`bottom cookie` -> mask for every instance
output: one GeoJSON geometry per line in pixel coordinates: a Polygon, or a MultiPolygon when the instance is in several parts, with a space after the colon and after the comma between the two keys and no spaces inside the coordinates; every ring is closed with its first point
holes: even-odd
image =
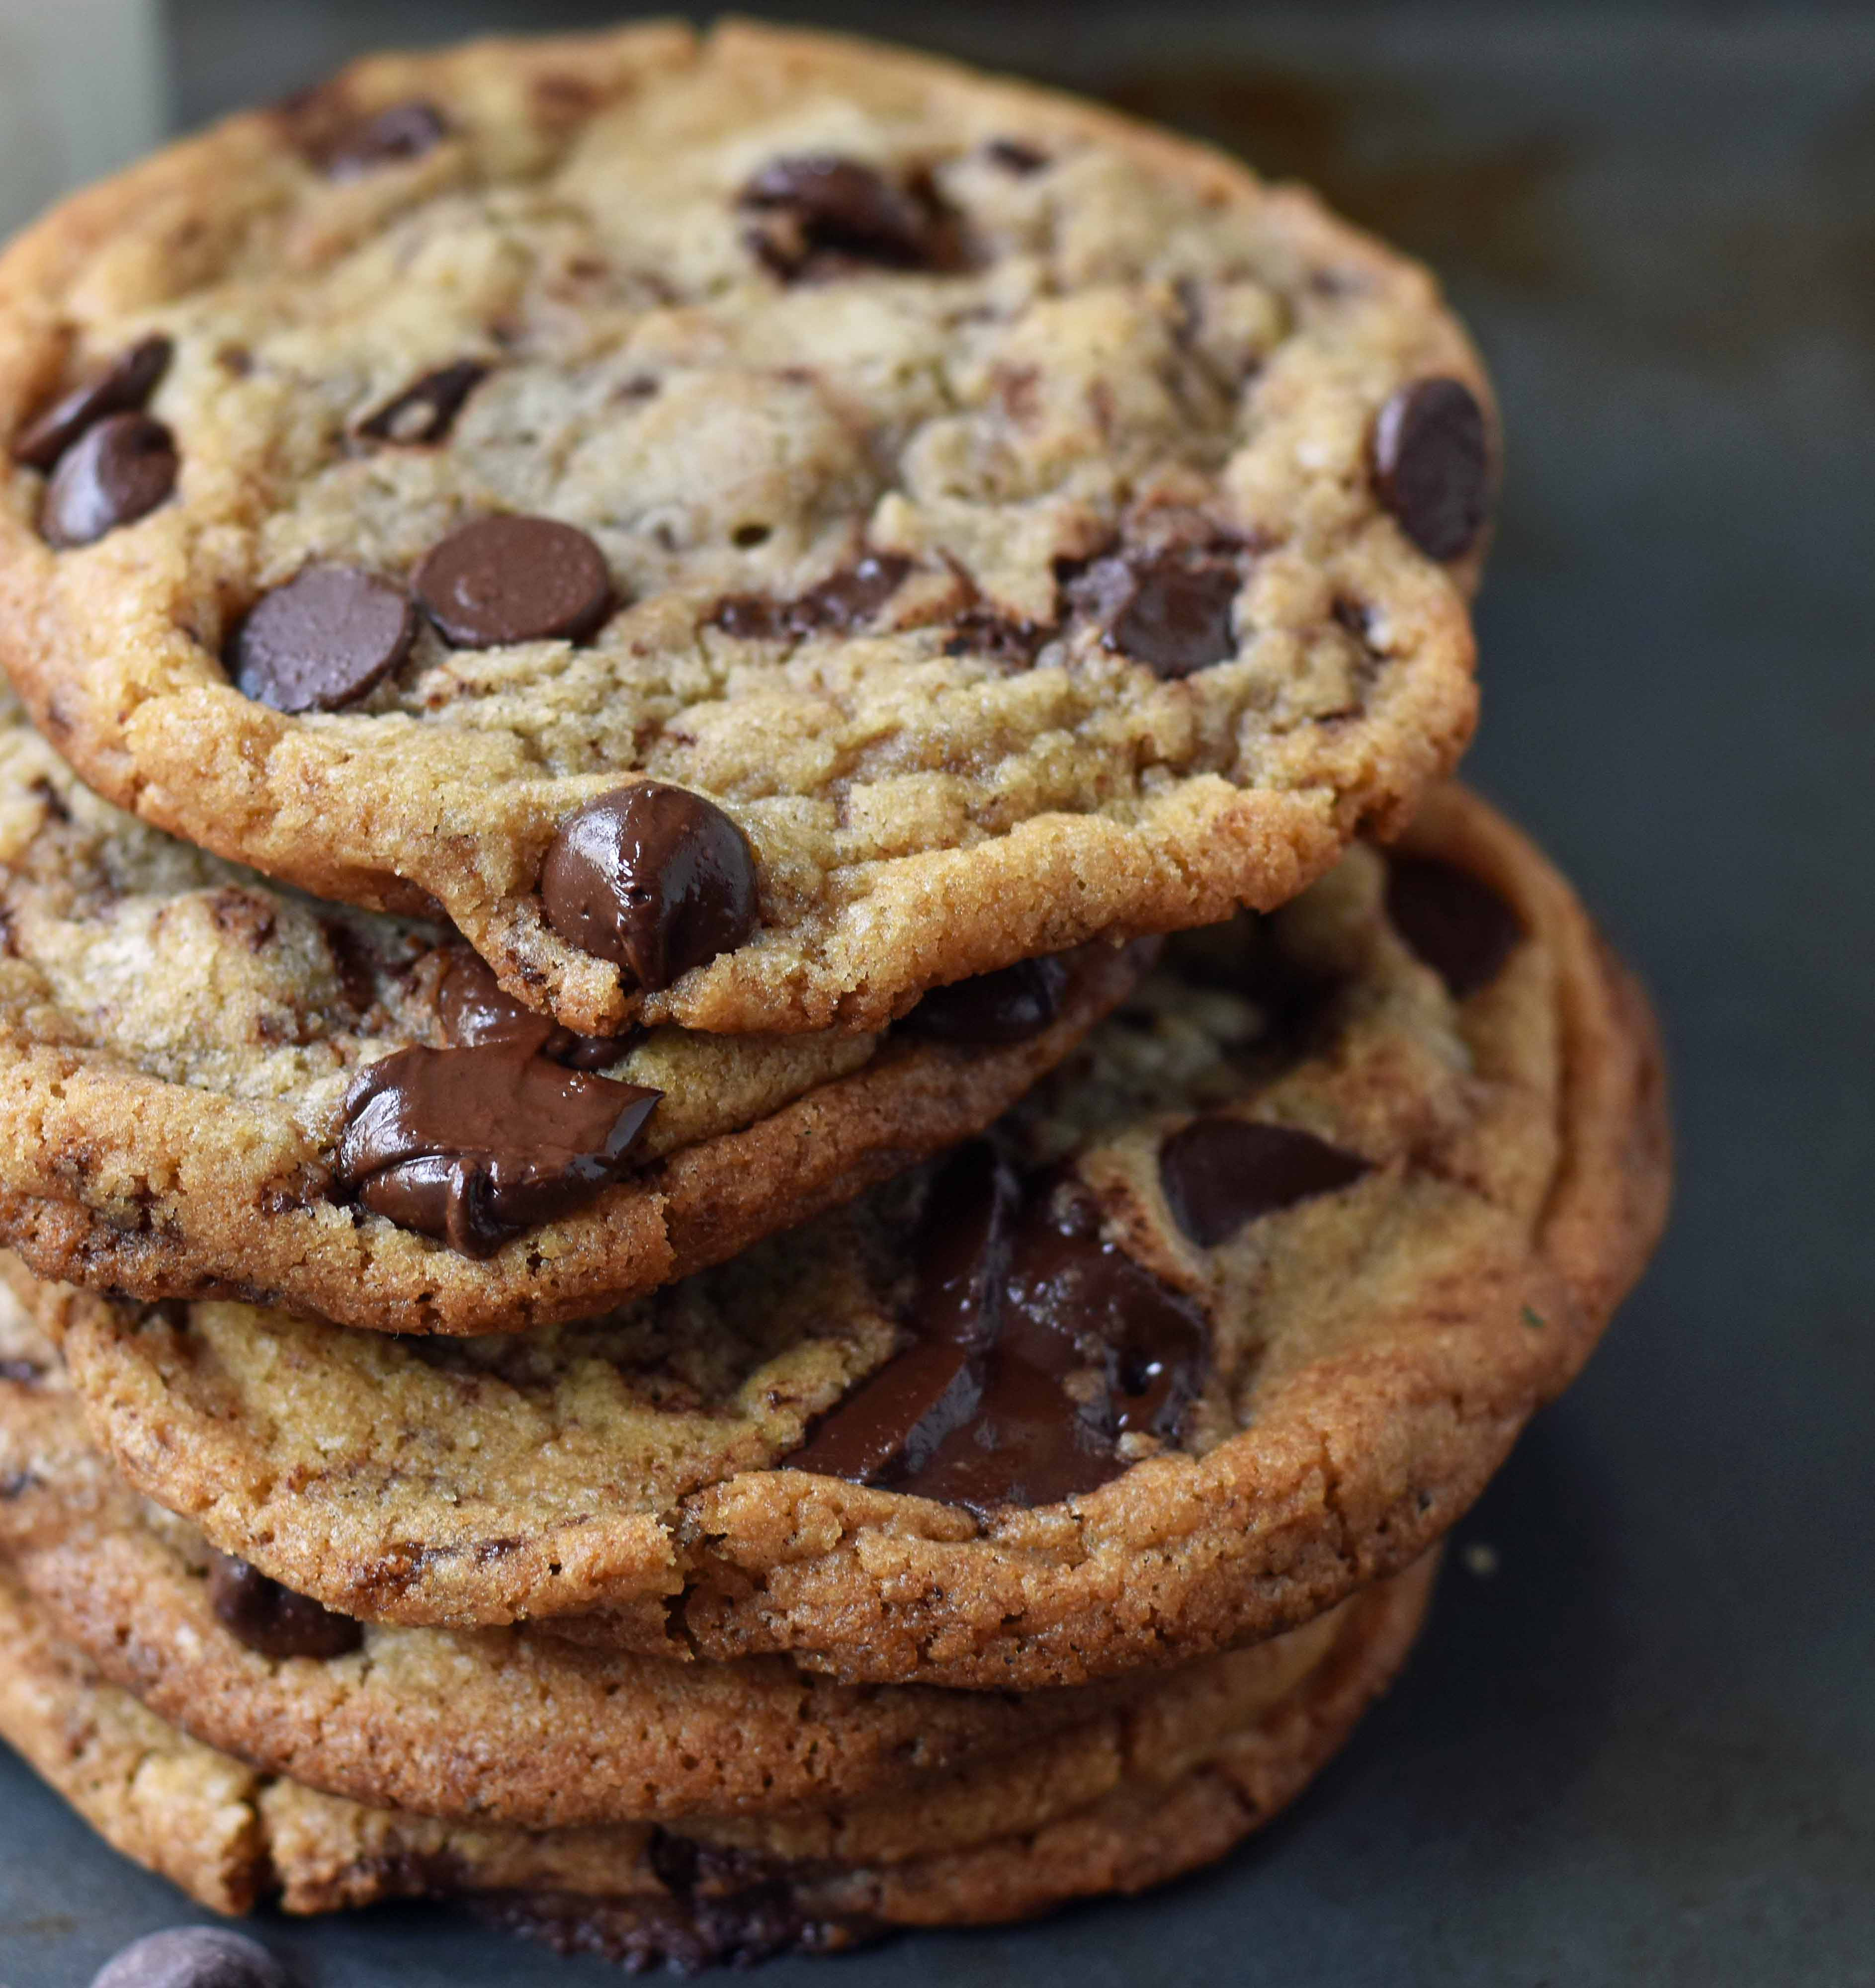
{"type": "Polygon", "coordinates": [[[362,1805],[264,1774],[191,1740],[102,1679],[87,1659],[58,1640],[38,1608],[8,1576],[0,1577],[0,1734],[113,1846],[218,1911],[237,1913],[273,1897],[289,1912],[323,1912],[394,1898],[461,1898],[501,1924],[570,1951],[596,1952],[633,1966],[752,1959],[786,1950],[831,1952],[905,1926],[983,1923],[1033,1916],[1082,1897],[1142,1890],[1215,1859],[1298,1794],[1399,1668],[1424,1617],[1436,1555],[1348,1604],[1331,1645],[1302,1676],[1248,1720],[1044,1827],[900,1861],[785,1860],[649,1825],[536,1830],[451,1821],[362,1805]]]}

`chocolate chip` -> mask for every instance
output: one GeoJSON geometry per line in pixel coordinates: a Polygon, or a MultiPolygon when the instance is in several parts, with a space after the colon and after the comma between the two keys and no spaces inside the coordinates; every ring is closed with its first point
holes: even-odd
{"type": "Polygon", "coordinates": [[[1398,389],[1382,408],[1374,424],[1371,445],[1372,472],[1379,499],[1410,539],[1428,557],[1443,561],[1459,558],[1475,542],[1486,518],[1491,478],[1489,445],[1484,413],[1470,389],[1456,378],[1431,377],[1398,389]]]}
{"type": "Polygon", "coordinates": [[[118,526],[135,522],[165,502],[174,489],[179,465],[172,435],[168,428],[140,413],[124,413],[108,417],[88,428],[61,457],[45,491],[39,519],[42,535],[56,548],[67,549],[92,543],[118,526]]]}
{"type": "Polygon", "coordinates": [[[90,1988],[293,1988],[293,1977],[266,1949],[252,1939],[219,1927],[188,1926],[160,1932],[140,1939],[120,1951],[93,1977],[90,1988]]]}
{"type": "Polygon", "coordinates": [[[519,1232],[577,1211],[623,1175],[625,1159],[662,1095],[658,1091],[561,1067],[546,1060],[525,1040],[494,1040],[470,1049],[402,1049],[360,1072],[348,1090],[333,1170],[340,1184],[371,1209],[399,1226],[442,1239],[460,1255],[486,1256],[519,1232]]]}
{"type": "Polygon", "coordinates": [[[32,422],[15,440],[12,453],[18,463],[42,471],[50,471],[66,450],[97,422],[115,414],[142,411],[166,372],[174,353],[171,340],[158,334],[145,339],[121,355],[98,377],[64,396],[32,422]]]}
{"type": "Polygon", "coordinates": [[[28,1387],[36,1385],[44,1377],[46,1368],[40,1362],[25,1358],[0,1359],[0,1382],[28,1387]]]}
{"type": "Polygon", "coordinates": [[[1051,163],[1047,154],[1024,142],[1007,139],[998,139],[990,141],[984,147],[985,154],[996,164],[1017,176],[1031,176],[1042,171],[1051,163]]]}
{"type": "Polygon", "coordinates": [[[542,867],[540,887],[547,923],[568,945],[624,968],[647,992],[665,988],[691,969],[743,943],[756,928],[759,909],[756,859],[740,830],[719,807],[686,789],[648,780],[597,797],[563,822],[542,867]]]}
{"type": "Polygon", "coordinates": [[[1526,933],[1518,914],[1501,896],[1471,872],[1437,859],[1396,856],[1389,861],[1386,907],[1392,924],[1416,956],[1439,974],[1454,999],[1463,999],[1493,982],[1526,933]]]}
{"type": "Polygon", "coordinates": [[[1236,560],[1217,549],[1174,546],[1151,554],[1129,552],[1096,560],[1071,582],[1068,595],[1071,604],[1103,624],[1107,645],[1167,678],[1178,678],[1235,656],[1237,647],[1232,626],[1233,607],[1243,580],[1236,560]]]}
{"type": "Polygon", "coordinates": [[[427,555],[415,574],[414,591],[447,641],[457,647],[486,648],[549,639],[582,640],[597,630],[611,604],[611,581],[603,553],[587,534],[571,526],[544,518],[503,515],[482,519],[452,533],[427,555]]]}
{"type": "Polygon", "coordinates": [[[367,440],[407,445],[431,445],[445,441],[463,404],[491,370],[487,365],[475,361],[462,361],[426,374],[357,425],[357,434],[367,440]]]}
{"type": "Polygon", "coordinates": [[[217,1553],[212,1560],[208,1589],[211,1606],[223,1625],[248,1648],[276,1660],[299,1658],[330,1661],[360,1648],[364,1635],[360,1624],[279,1584],[242,1560],[217,1553]]]}
{"type": "Polygon", "coordinates": [[[954,658],[969,656],[984,658],[1006,666],[1024,668],[1032,667],[1041,650],[1056,632],[1054,628],[1031,622],[1014,620],[980,607],[966,610],[952,623],[953,631],[944,644],[945,655],[954,658]]]}
{"type": "Polygon", "coordinates": [[[758,218],[752,244],[765,263],[785,279],[838,275],[854,262],[904,269],[949,267],[957,260],[954,228],[929,186],[900,187],[870,166],[838,155],[804,153],[774,159],[746,183],[740,203],[758,218]]]}
{"type": "Polygon", "coordinates": [[[1370,1169],[1369,1161],[1298,1129],[1217,1115],[1196,1118],[1163,1142],[1159,1156],[1159,1183],[1175,1221],[1186,1236],[1200,1247],[1210,1249],[1231,1238],[1252,1220],[1349,1185],[1370,1169]]]}
{"type": "Polygon", "coordinates": [[[930,991],[904,1018],[900,1026],[909,1034],[943,1041],[990,1045],[1016,1044],[1039,1035],[1057,1019],[1068,979],[1068,968],[1059,955],[1027,961],[930,991]]]}
{"type": "Polygon", "coordinates": [[[448,122],[436,106],[418,99],[390,106],[346,132],[324,154],[324,170],[334,180],[354,178],[388,164],[413,160],[430,150],[450,134],[448,122]]]}
{"type": "Polygon", "coordinates": [[[759,595],[733,596],[719,603],[710,617],[712,624],[733,637],[746,640],[780,640],[825,633],[844,633],[868,623],[896,592],[912,564],[899,556],[868,554],[802,595],[786,602],[759,595]]]}
{"type": "Polygon", "coordinates": [[[314,564],[261,597],[239,628],[228,656],[230,675],[243,695],[286,713],[336,710],[364,695],[406,659],[418,626],[415,608],[401,587],[360,569],[337,564],[314,564]]]}
{"type": "Polygon", "coordinates": [[[626,1046],[619,1039],[584,1036],[559,1026],[505,992],[486,964],[466,951],[453,954],[438,988],[438,1006],[445,1033],[452,1046],[469,1048],[492,1043],[523,1043],[528,1050],[569,1068],[591,1070],[605,1068],[619,1060],[626,1046]]]}

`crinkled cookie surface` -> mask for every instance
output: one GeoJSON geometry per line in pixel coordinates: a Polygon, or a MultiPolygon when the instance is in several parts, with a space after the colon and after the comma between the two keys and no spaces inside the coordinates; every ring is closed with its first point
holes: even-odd
{"type": "Polygon", "coordinates": [[[1192,926],[1294,895],[1365,825],[1393,829],[1462,749],[1474,715],[1468,615],[1496,448],[1477,363],[1424,272],[1227,160],[1075,102],[865,44],[736,25],[699,42],[676,26],[371,62],[283,110],[239,118],[69,202],[0,260],[0,425],[17,456],[0,493],[0,652],[46,732],[100,790],[170,830],[333,899],[406,911],[438,902],[516,996],[591,1033],[643,1016],[732,1032],[882,1026],[926,988],[1092,937],[1192,926]],[[722,808],[753,852],[758,914],[712,958],[656,969],[590,952],[539,886],[558,832],[582,803],[648,777],[722,808]]]}

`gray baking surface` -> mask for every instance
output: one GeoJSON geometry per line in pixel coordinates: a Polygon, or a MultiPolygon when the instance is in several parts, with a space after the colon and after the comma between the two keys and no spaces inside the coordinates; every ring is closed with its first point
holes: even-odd
{"type": "MultiPolygon", "coordinates": [[[[1579,1388],[1541,1420],[1457,1539],[1497,1556],[1454,1556],[1428,1635],[1399,1686],[1292,1814],[1216,1870],[1142,1901],[1100,1903],[1027,1929],[905,1939],[852,1960],[773,1965],[764,1988],[1280,1982],[1287,1988],[1875,1983],[1875,22],[1866,12],[1736,8],[1078,7],[795,9],[1098,91],[1320,184],[1345,210],[1435,261],[1477,331],[1502,390],[1512,452],[1500,537],[1481,609],[1486,722],[1469,772],[1547,842],[1657,991],[1673,1050],[1682,1161],[1677,1218],[1656,1266],[1579,1388]]],[[[76,1988],[120,1942],[193,1915],[173,1891],[118,1861],[11,1760],[0,1760],[0,1984],[76,1988]]],[[[292,87],[373,43],[609,16],[600,8],[176,0],[170,12],[178,122],[292,87]]],[[[257,1927],[315,1988],[618,1980],[429,1909],[257,1927]]]]}

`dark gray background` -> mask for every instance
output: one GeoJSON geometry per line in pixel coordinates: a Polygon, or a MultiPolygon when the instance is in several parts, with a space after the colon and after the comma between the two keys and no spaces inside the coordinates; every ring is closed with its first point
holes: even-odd
{"type": "MultiPolygon", "coordinates": [[[[1512,452],[1500,537],[1481,610],[1486,720],[1469,772],[1548,843],[1656,989],[1671,1040],[1682,1161],[1677,1218],[1654,1269],[1579,1388],[1540,1422],[1458,1537],[1497,1549],[1494,1577],[1450,1565],[1430,1632],[1399,1687],[1292,1816],[1217,1869],[1142,1902],[1099,1904],[1027,1929],[907,1939],[856,1960],[776,1966],[768,1985],[1283,1983],[1287,1987],[1875,1983],[1874,1124],[1870,775],[1875,725],[1875,17],[1823,9],[1021,5],[796,8],[1104,93],[1321,184],[1345,210],[1435,261],[1479,335],[1501,388],[1512,452]]],[[[0,1980],[13,1988],[77,1988],[120,1942],[188,1915],[174,1892],[119,1862],[12,1763],[0,1768],[0,1980]]],[[[374,42],[611,17],[611,6],[173,0],[173,91],[178,123],[296,86],[374,42]]],[[[261,1925],[318,1988],[614,1981],[597,1963],[562,1963],[437,1912],[394,1911],[328,1925],[261,1925]]]]}

